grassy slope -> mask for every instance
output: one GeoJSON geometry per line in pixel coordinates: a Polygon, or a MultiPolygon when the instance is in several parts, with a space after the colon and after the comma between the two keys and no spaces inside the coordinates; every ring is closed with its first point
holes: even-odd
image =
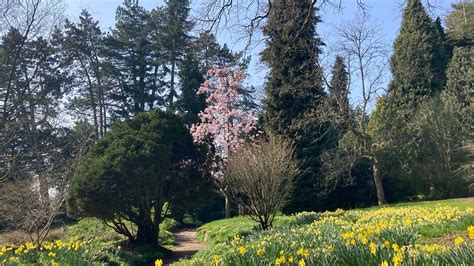
{"type": "MultiPolygon", "coordinates": [[[[200,227],[198,231],[198,240],[213,245],[224,242],[231,239],[235,236],[244,236],[253,232],[257,224],[248,217],[234,217],[234,218],[218,220],[208,223],[200,227]]],[[[435,201],[431,201],[415,202],[394,204],[389,206],[388,208],[397,208],[414,206],[428,208],[434,208],[442,206],[451,207],[456,207],[462,209],[469,207],[474,207],[474,198],[468,198],[466,199],[454,199],[435,201]]],[[[462,222],[459,227],[451,228],[441,228],[427,227],[422,230],[421,233],[423,237],[437,237],[463,230],[465,229],[462,222]]],[[[274,225],[275,227],[293,224],[295,223],[293,216],[283,216],[281,215],[276,218],[274,225]]],[[[362,209],[368,211],[376,209],[381,207],[372,207],[370,208],[362,209]]],[[[308,219],[307,223],[311,223],[312,219],[308,219]]]]}
{"type": "MultiPolygon", "coordinates": [[[[198,252],[194,257],[202,259],[212,257],[213,254],[226,252],[228,248],[225,244],[226,241],[231,239],[235,236],[243,236],[251,234],[257,234],[254,229],[257,224],[247,217],[235,217],[229,219],[217,220],[206,224],[199,228],[198,235],[199,240],[210,244],[210,248],[198,252]]],[[[442,227],[424,226],[419,232],[419,236],[417,242],[421,244],[428,243],[438,243],[448,241],[452,241],[452,236],[465,230],[468,225],[472,224],[471,216],[466,220],[462,220],[454,224],[442,227]]],[[[415,202],[394,204],[384,208],[424,207],[422,208],[455,207],[463,210],[469,207],[474,207],[474,198],[468,198],[464,199],[454,199],[434,201],[415,202]]],[[[278,216],[274,225],[276,227],[280,227],[288,225],[299,225],[303,226],[311,223],[318,218],[319,213],[303,213],[292,216],[278,216]]],[[[372,208],[359,209],[362,211],[372,211],[381,207],[370,207],[372,208]]],[[[188,265],[189,261],[182,261],[174,265],[188,265]]]]}
{"type": "MultiPolygon", "coordinates": [[[[157,258],[163,257],[159,250],[154,247],[145,246],[136,248],[124,248],[126,245],[127,238],[117,233],[111,228],[107,226],[101,221],[95,218],[84,218],[76,223],[69,225],[64,228],[65,233],[63,240],[66,242],[72,239],[89,240],[93,241],[94,249],[91,253],[92,257],[97,261],[104,262],[109,265],[142,265],[146,263],[150,264],[157,258]]],[[[171,219],[166,219],[160,226],[159,242],[165,247],[171,249],[173,246],[174,236],[171,231],[176,227],[177,223],[171,219]]]]}

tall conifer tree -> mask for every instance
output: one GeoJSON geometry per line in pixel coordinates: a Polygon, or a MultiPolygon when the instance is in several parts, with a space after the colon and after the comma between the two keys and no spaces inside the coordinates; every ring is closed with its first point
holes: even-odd
{"type": "Polygon", "coordinates": [[[344,60],[341,56],[337,56],[331,73],[332,75],[329,86],[329,91],[331,99],[332,98],[331,102],[333,107],[337,108],[338,111],[342,112],[346,112],[349,107],[348,96],[349,92],[348,89],[348,85],[349,79],[346,64],[345,66],[344,60]]]}
{"type": "Polygon", "coordinates": [[[392,79],[389,85],[389,95],[399,110],[403,109],[407,111],[413,110],[419,101],[426,97],[431,96],[442,89],[445,82],[444,73],[447,61],[445,43],[443,42],[442,29],[440,25],[433,21],[426,12],[420,0],[409,0],[403,14],[402,24],[398,35],[394,43],[393,52],[390,62],[390,66],[392,74],[392,79]]]}
{"type": "Polygon", "coordinates": [[[153,81],[152,68],[154,61],[150,39],[150,13],[138,4],[138,0],[125,0],[122,6],[118,7],[116,13],[116,23],[110,34],[105,39],[105,45],[104,54],[107,63],[106,68],[112,84],[113,89],[111,95],[112,100],[115,106],[114,115],[118,119],[131,117],[141,112],[156,108],[161,102],[153,81]]]}
{"type": "Polygon", "coordinates": [[[268,22],[264,29],[264,34],[268,37],[265,49],[262,53],[262,60],[269,66],[270,70],[266,86],[265,114],[264,119],[267,128],[271,131],[295,142],[297,156],[301,161],[301,172],[295,181],[295,190],[286,208],[287,212],[315,209],[318,203],[316,190],[318,162],[318,157],[323,147],[321,139],[321,129],[317,121],[309,121],[307,115],[318,106],[325,94],[322,79],[322,70],[317,64],[322,42],[317,36],[315,27],[320,20],[316,15],[316,8],[311,0],[277,0],[272,2],[272,6],[268,18],[268,22]]]}
{"type": "Polygon", "coordinates": [[[185,55],[184,60],[181,64],[179,75],[181,92],[178,102],[178,110],[184,118],[186,124],[189,125],[199,122],[199,118],[198,114],[206,107],[205,95],[196,93],[200,86],[204,81],[204,77],[199,68],[199,64],[194,55],[190,51],[185,55]]]}
{"type": "Polygon", "coordinates": [[[159,40],[159,44],[163,54],[165,63],[164,67],[169,76],[169,80],[167,83],[168,92],[166,98],[166,103],[168,110],[175,111],[175,101],[178,95],[176,86],[180,63],[181,65],[184,59],[186,47],[190,46],[190,38],[189,34],[194,24],[189,20],[190,2],[189,0],[168,0],[160,13],[162,22],[160,29],[159,40]]]}

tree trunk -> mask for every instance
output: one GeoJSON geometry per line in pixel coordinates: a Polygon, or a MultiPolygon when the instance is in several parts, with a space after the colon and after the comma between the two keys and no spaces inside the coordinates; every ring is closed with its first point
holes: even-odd
{"type": "Polygon", "coordinates": [[[170,89],[169,96],[169,103],[168,110],[172,112],[174,111],[174,97],[176,93],[175,90],[175,68],[175,61],[174,59],[172,60],[171,71],[170,89]]]}
{"type": "Polygon", "coordinates": [[[225,218],[230,218],[231,216],[231,204],[230,197],[229,193],[225,192],[224,194],[225,202],[225,218]]]}
{"type": "Polygon", "coordinates": [[[435,196],[436,195],[435,188],[432,176],[430,175],[428,179],[429,189],[429,198],[433,199],[435,196]]]}
{"type": "Polygon", "coordinates": [[[241,216],[245,215],[246,214],[244,209],[242,205],[240,204],[238,204],[238,215],[241,216]]]}
{"type": "Polygon", "coordinates": [[[372,156],[373,173],[374,183],[375,183],[378,201],[378,205],[382,206],[387,204],[387,202],[385,198],[385,194],[382,183],[380,171],[380,163],[376,155],[372,156]]]}
{"type": "Polygon", "coordinates": [[[139,224],[138,225],[137,232],[137,236],[134,244],[143,245],[158,245],[158,241],[159,227],[154,224],[151,220],[151,217],[150,219],[146,219],[139,224]]]}

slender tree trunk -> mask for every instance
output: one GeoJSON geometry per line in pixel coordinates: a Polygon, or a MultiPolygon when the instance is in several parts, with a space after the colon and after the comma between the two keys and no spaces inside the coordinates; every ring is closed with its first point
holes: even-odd
{"type": "Polygon", "coordinates": [[[88,68],[79,55],[79,61],[86,77],[87,78],[88,86],[89,101],[91,109],[92,109],[93,120],[95,137],[96,141],[99,137],[99,127],[97,113],[97,107],[96,100],[94,94],[94,85],[92,81],[91,77],[89,73],[88,68]]]}
{"type": "Polygon", "coordinates": [[[375,183],[378,201],[378,205],[382,206],[387,204],[387,202],[385,198],[385,194],[384,189],[382,183],[380,171],[380,163],[376,155],[372,156],[373,173],[374,183],[375,183]]]}
{"type": "Polygon", "coordinates": [[[94,71],[97,84],[98,103],[99,105],[99,132],[100,136],[104,136],[103,135],[106,131],[106,111],[104,93],[102,83],[101,71],[100,66],[100,62],[95,52],[94,54],[94,62],[93,60],[94,67],[94,71]]]}
{"type": "Polygon", "coordinates": [[[429,189],[429,196],[432,200],[435,196],[436,192],[435,193],[435,188],[433,180],[433,177],[430,175],[428,179],[429,189]]]}
{"type": "Polygon", "coordinates": [[[175,70],[176,64],[174,58],[171,65],[171,75],[170,86],[169,99],[169,104],[168,108],[170,111],[174,111],[174,105],[175,87],[174,85],[175,81],[175,70]]]}
{"type": "Polygon", "coordinates": [[[93,115],[93,119],[95,136],[96,140],[99,138],[99,126],[97,114],[97,109],[95,101],[95,99],[93,91],[92,84],[90,84],[89,89],[89,98],[93,115]]]}
{"type": "Polygon", "coordinates": [[[225,218],[230,218],[231,216],[231,205],[230,196],[228,192],[226,192],[224,193],[225,203],[225,218]]]}
{"type": "Polygon", "coordinates": [[[99,115],[98,113],[99,119],[99,137],[103,136],[104,132],[104,125],[103,106],[103,97],[101,91],[99,83],[98,81],[98,89],[97,93],[98,99],[98,107],[99,115]]]}
{"type": "Polygon", "coordinates": [[[238,215],[241,216],[245,215],[245,211],[242,205],[240,203],[238,206],[238,215]]]}

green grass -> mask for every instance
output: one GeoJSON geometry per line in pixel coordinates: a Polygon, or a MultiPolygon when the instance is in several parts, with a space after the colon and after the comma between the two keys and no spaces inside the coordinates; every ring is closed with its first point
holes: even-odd
{"type": "MultiPolygon", "coordinates": [[[[230,240],[235,236],[245,236],[257,231],[258,224],[246,216],[226,219],[218,220],[205,224],[198,229],[198,234],[197,236],[199,241],[213,245],[230,240]]],[[[434,201],[411,202],[399,203],[390,205],[383,208],[397,208],[414,206],[428,208],[434,208],[442,206],[459,208],[463,210],[468,207],[474,207],[474,198],[467,198],[465,199],[453,199],[434,201]]],[[[274,224],[275,227],[298,224],[309,224],[317,218],[317,213],[305,213],[294,216],[277,215],[274,224]]],[[[424,228],[421,234],[425,237],[438,237],[450,232],[454,233],[463,229],[454,227],[452,228],[424,228]]],[[[360,209],[369,211],[380,208],[382,208],[378,206],[368,208],[360,209]]]]}
{"type": "Polygon", "coordinates": [[[197,237],[199,241],[204,242],[211,244],[216,244],[222,242],[224,242],[237,235],[247,235],[252,232],[254,228],[257,224],[248,217],[234,217],[234,218],[219,220],[208,223],[202,226],[198,230],[197,237]]]}
{"type": "MultiPolygon", "coordinates": [[[[113,242],[119,243],[127,240],[124,236],[117,233],[111,228],[107,226],[101,221],[95,218],[85,218],[80,220],[76,223],[69,225],[64,228],[65,232],[65,240],[73,239],[89,240],[94,239],[100,242],[106,242],[104,243],[113,242]]],[[[160,232],[159,237],[160,243],[164,246],[172,246],[174,239],[173,233],[171,231],[177,226],[177,222],[175,220],[167,218],[160,225],[160,232]]]]}
{"type": "Polygon", "coordinates": [[[432,242],[438,243],[447,242],[445,241],[450,240],[451,236],[463,234],[468,226],[474,224],[474,214],[463,218],[461,220],[455,223],[449,224],[442,226],[429,225],[420,227],[419,236],[416,242],[421,244],[434,243],[432,242]]]}
{"type": "MultiPolygon", "coordinates": [[[[92,261],[97,262],[104,263],[108,265],[139,265],[150,264],[155,260],[164,256],[163,250],[156,247],[144,246],[128,248],[126,244],[127,238],[117,233],[111,228],[107,226],[101,221],[95,218],[84,218],[76,223],[66,226],[64,240],[77,239],[86,241],[91,240],[95,248],[91,252],[92,261]]],[[[161,245],[168,249],[172,248],[175,239],[172,230],[178,225],[175,220],[167,218],[160,225],[159,241],[161,245]]]]}
{"type": "Polygon", "coordinates": [[[470,198],[452,199],[442,200],[432,201],[410,202],[399,203],[389,206],[392,207],[406,207],[415,206],[427,208],[435,208],[440,206],[451,207],[456,207],[462,209],[464,209],[468,207],[474,207],[474,197],[470,198]]]}
{"type": "MultiPolygon", "coordinates": [[[[227,219],[218,220],[205,224],[198,229],[197,236],[199,241],[213,245],[230,240],[235,236],[246,236],[258,230],[258,224],[249,217],[247,216],[240,216],[227,219]]],[[[307,212],[296,215],[287,216],[283,215],[277,215],[273,223],[275,227],[287,226],[299,224],[306,224],[315,220],[319,215],[316,213],[307,212]]]]}

